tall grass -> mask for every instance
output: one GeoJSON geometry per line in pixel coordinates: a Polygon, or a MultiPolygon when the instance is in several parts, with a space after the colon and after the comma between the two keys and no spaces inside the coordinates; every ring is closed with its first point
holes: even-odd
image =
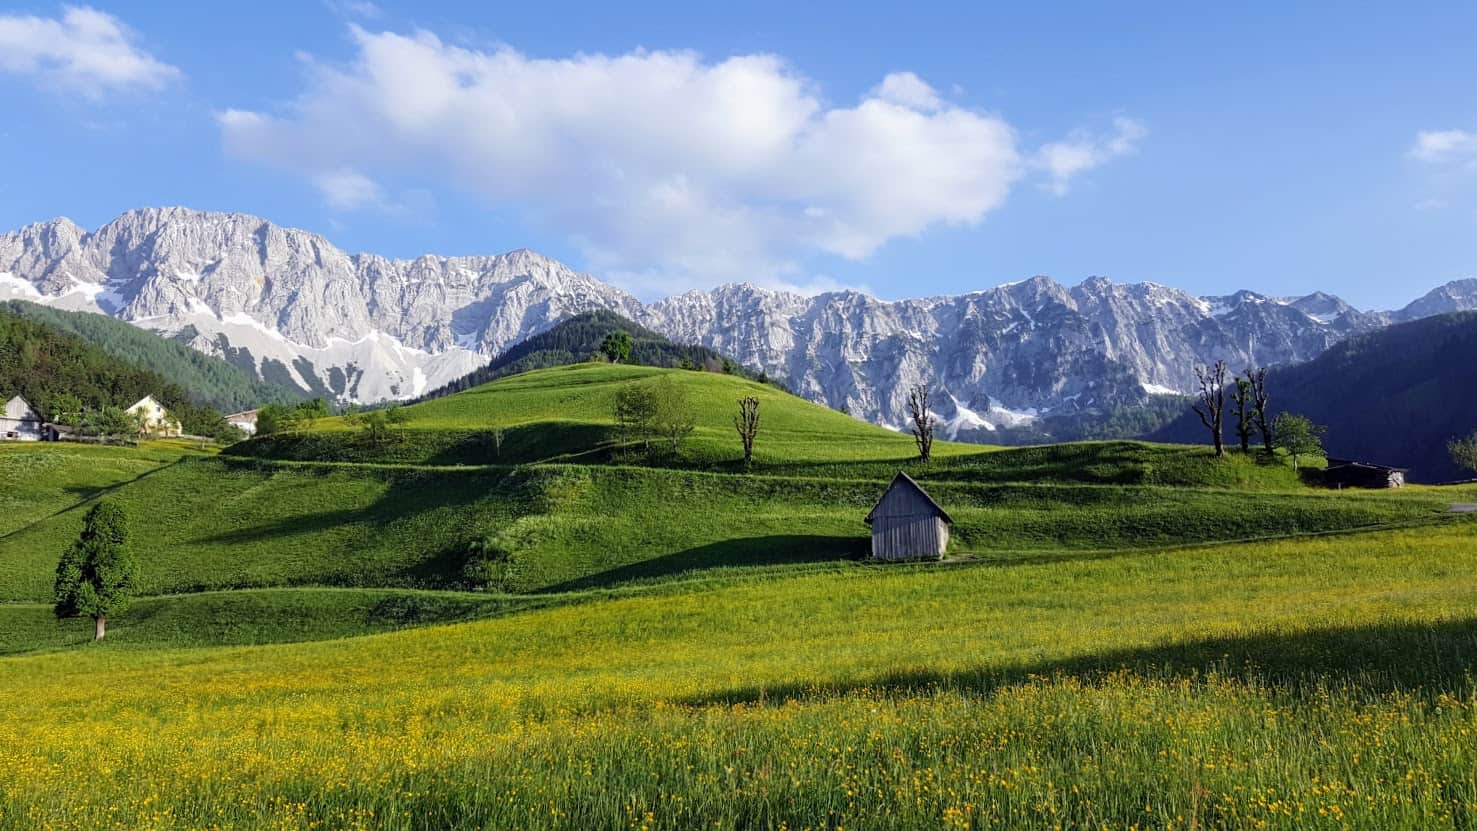
{"type": "Polygon", "coordinates": [[[0,827],[775,828],[1099,827],[1460,828],[1477,808],[1477,618],[1477,524],[1116,559],[994,568],[833,573],[712,586],[530,612],[506,618],[328,643],[191,651],[136,652],[101,649],[0,661],[0,827]]]}

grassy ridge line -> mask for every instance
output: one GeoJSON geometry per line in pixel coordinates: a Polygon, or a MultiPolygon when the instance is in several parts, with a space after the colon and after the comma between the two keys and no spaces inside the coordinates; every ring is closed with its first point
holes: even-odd
{"type": "Polygon", "coordinates": [[[133,825],[267,827],[362,824],[403,827],[650,828],[813,826],[932,828],[963,825],[1029,828],[1126,826],[1431,828],[1459,826],[1452,813],[1477,803],[1477,701],[1471,673],[1477,649],[1477,550],[1472,524],[1287,543],[1234,553],[1218,548],[1138,558],[987,569],[891,571],[880,575],[824,574],[667,596],[641,596],[534,611],[518,616],[327,643],[159,652],[97,651],[0,659],[0,781],[10,782],[0,827],[50,822],[89,828],[133,825]]]}
{"type": "MultiPolygon", "coordinates": [[[[559,466],[441,471],[323,466],[296,467],[220,458],[187,460],[112,494],[132,517],[135,539],[148,542],[142,588],[146,593],[286,585],[337,585],[447,589],[469,587],[468,559],[474,542],[488,541],[502,558],[478,573],[476,585],[522,594],[593,588],[735,567],[789,566],[850,560],[865,553],[867,529],[861,520],[881,490],[879,482],[794,480],[633,468],[559,466]]],[[[1385,524],[1431,515],[1446,506],[1430,499],[1326,494],[1243,493],[1130,486],[936,484],[930,486],[955,515],[957,549],[978,552],[1072,552],[1254,537],[1385,524]]],[[[39,600],[48,597],[57,556],[79,531],[82,511],[73,510],[0,539],[0,599],[39,600]]]]}
{"type": "MultiPolygon", "coordinates": [[[[333,640],[410,627],[477,619],[550,604],[553,600],[468,593],[384,589],[287,588],[283,589],[251,589],[140,597],[111,622],[107,649],[197,648],[333,640]]],[[[0,603],[0,656],[91,646],[91,620],[56,620],[48,603],[0,603]]]]}

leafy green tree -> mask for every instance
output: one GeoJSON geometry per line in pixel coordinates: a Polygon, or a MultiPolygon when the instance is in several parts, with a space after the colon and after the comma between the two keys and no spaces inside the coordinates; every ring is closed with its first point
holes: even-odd
{"type": "Polygon", "coordinates": [[[643,452],[649,452],[658,412],[658,400],[655,385],[630,382],[618,389],[613,402],[613,412],[620,441],[624,444],[640,443],[643,452]]]}
{"type": "Polygon", "coordinates": [[[300,402],[295,409],[295,414],[299,429],[310,429],[317,420],[328,417],[332,414],[328,402],[320,396],[300,402]]]}
{"type": "Polygon", "coordinates": [[[363,436],[369,445],[377,448],[387,446],[395,437],[393,427],[406,421],[408,417],[397,403],[387,407],[368,411],[357,415],[354,420],[360,427],[363,436]]]}
{"type": "Polygon", "coordinates": [[[1275,446],[1286,451],[1292,457],[1295,470],[1299,468],[1300,458],[1304,456],[1324,456],[1322,441],[1327,432],[1325,427],[1315,424],[1305,416],[1284,412],[1273,421],[1272,426],[1275,446]]]}
{"type": "Polygon", "coordinates": [[[297,409],[280,404],[269,404],[257,409],[256,434],[261,436],[278,434],[296,429],[297,421],[297,409]]]}
{"type": "Polygon", "coordinates": [[[68,392],[63,392],[53,395],[47,407],[46,414],[51,422],[71,427],[77,427],[81,425],[84,415],[84,405],[80,397],[68,392]]]}
{"type": "Polygon", "coordinates": [[[1473,432],[1464,438],[1454,439],[1448,443],[1448,451],[1454,463],[1477,472],[1477,430],[1473,432]]]}
{"type": "Polygon", "coordinates": [[[658,380],[654,386],[655,408],[653,416],[653,429],[669,446],[669,452],[674,457],[679,455],[682,444],[696,427],[696,417],[686,389],[668,376],[658,380]]]}
{"type": "Polygon", "coordinates": [[[617,330],[606,335],[600,346],[600,351],[610,362],[618,364],[630,358],[633,342],[631,336],[626,331],[617,330]]]}
{"type": "Polygon", "coordinates": [[[85,413],[78,428],[84,434],[106,439],[136,438],[142,431],[142,423],[139,416],[117,407],[108,406],[85,413]]]}
{"type": "Polygon", "coordinates": [[[105,638],[107,617],[123,610],[135,592],[138,567],[127,546],[126,517],[121,507],[109,500],[101,500],[87,513],[79,540],[65,551],[58,565],[55,584],[55,613],[58,618],[89,616],[95,620],[95,640],[105,638]]]}

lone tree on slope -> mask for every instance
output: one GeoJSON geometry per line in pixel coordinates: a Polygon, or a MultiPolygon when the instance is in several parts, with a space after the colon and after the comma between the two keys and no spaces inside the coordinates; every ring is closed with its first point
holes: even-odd
{"type": "Polygon", "coordinates": [[[58,618],[90,615],[95,621],[95,641],[105,638],[107,617],[124,609],[134,593],[138,567],[127,549],[126,518],[122,509],[114,502],[103,500],[96,504],[86,515],[80,537],[62,556],[57,568],[54,611],[58,618]]]}
{"type": "Polygon", "coordinates": [[[1216,456],[1221,457],[1225,456],[1223,437],[1223,417],[1225,400],[1226,364],[1222,359],[1210,367],[1196,366],[1195,372],[1199,385],[1199,402],[1194,406],[1194,410],[1207,429],[1211,432],[1216,456]]]}
{"type": "Polygon", "coordinates": [[[759,428],[760,422],[759,408],[760,402],[757,397],[749,396],[738,400],[739,412],[734,421],[736,430],[743,444],[743,460],[746,470],[752,465],[753,444],[759,428]]]}
{"type": "Polygon", "coordinates": [[[910,388],[907,405],[912,422],[912,430],[921,460],[924,464],[930,461],[936,421],[930,410],[929,397],[929,388],[927,383],[921,383],[910,388]]]}
{"type": "Polygon", "coordinates": [[[1448,443],[1448,451],[1454,463],[1477,472],[1477,429],[1464,438],[1454,439],[1448,443]]]}
{"type": "Polygon", "coordinates": [[[1276,417],[1272,425],[1275,438],[1275,446],[1284,449],[1292,457],[1295,470],[1299,469],[1300,457],[1308,455],[1319,456],[1324,455],[1322,440],[1327,431],[1325,427],[1315,424],[1305,416],[1285,412],[1276,417]]]}
{"type": "Polygon", "coordinates": [[[686,388],[674,382],[670,376],[664,376],[656,382],[654,389],[656,406],[653,417],[653,431],[664,440],[672,457],[677,457],[680,453],[681,445],[696,427],[696,416],[688,396],[686,388]]]}
{"type": "Polygon", "coordinates": [[[612,363],[617,364],[629,359],[632,351],[632,337],[624,331],[617,330],[606,335],[600,346],[600,352],[612,363]]]}
{"type": "MultiPolygon", "coordinates": [[[[1250,447],[1250,437],[1255,428],[1252,406],[1253,386],[1250,378],[1238,376],[1233,379],[1234,386],[1231,391],[1232,399],[1235,406],[1236,428],[1241,454],[1248,454],[1250,447]]],[[[1247,370],[1249,376],[1251,371],[1247,370]]]]}
{"type": "Polygon", "coordinates": [[[623,386],[617,391],[613,403],[613,411],[620,439],[626,446],[639,441],[642,453],[649,453],[658,410],[657,392],[652,384],[632,382],[623,386]]]}

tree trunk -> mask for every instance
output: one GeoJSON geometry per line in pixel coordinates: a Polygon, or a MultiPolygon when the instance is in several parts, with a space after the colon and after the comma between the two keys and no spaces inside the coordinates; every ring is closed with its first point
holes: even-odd
{"type": "Polygon", "coordinates": [[[95,641],[99,641],[104,640],[106,628],[106,616],[99,615],[95,617],[95,641]]]}

